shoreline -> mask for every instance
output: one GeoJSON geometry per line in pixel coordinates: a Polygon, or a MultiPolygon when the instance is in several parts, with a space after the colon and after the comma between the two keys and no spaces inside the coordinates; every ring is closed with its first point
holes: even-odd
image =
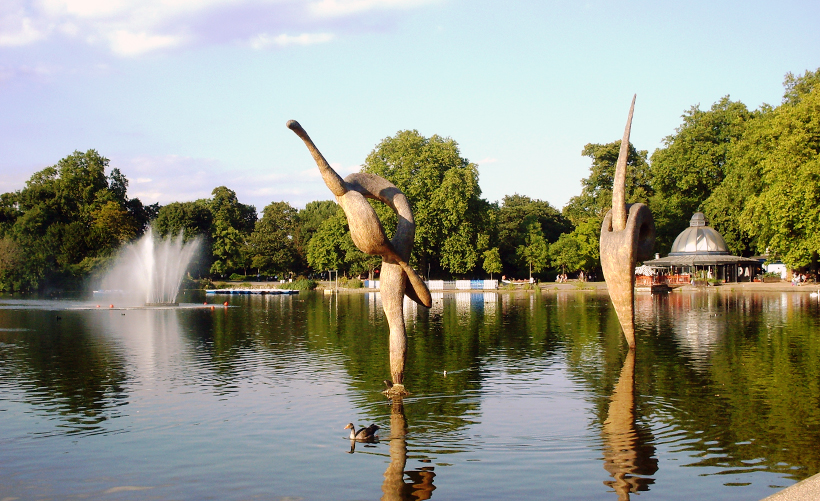
{"type": "MultiPolygon", "coordinates": [[[[674,288],[668,293],[685,292],[714,292],[718,293],[737,292],[815,292],[820,290],[820,284],[812,283],[805,283],[801,285],[793,285],[786,281],[777,283],[750,282],[733,283],[727,283],[716,286],[700,287],[689,285],[674,288]]],[[[566,283],[556,283],[546,282],[538,284],[532,289],[524,289],[520,287],[513,289],[500,288],[496,289],[448,289],[432,291],[430,292],[498,292],[502,293],[525,292],[531,293],[536,292],[604,292],[608,290],[605,282],[584,282],[573,281],[566,283]]],[[[348,293],[360,293],[377,292],[381,289],[362,288],[356,289],[344,288],[340,287],[336,291],[348,293]]],[[[316,290],[334,290],[332,282],[320,281],[316,290]]],[[[637,294],[649,294],[648,291],[636,290],[637,294]]],[[[252,285],[264,285],[264,281],[252,285]]]]}

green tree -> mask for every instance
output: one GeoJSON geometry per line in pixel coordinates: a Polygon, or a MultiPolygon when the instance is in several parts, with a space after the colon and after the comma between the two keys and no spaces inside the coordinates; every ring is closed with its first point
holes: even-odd
{"type": "Polygon", "coordinates": [[[245,243],[254,229],[257,218],[256,209],[252,206],[239,203],[235,192],[223,186],[214,189],[208,205],[213,218],[213,223],[211,229],[211,249],[214,260],[210,268],[211,273],[222,275],[227,275],[238,269],[242,268],[245,243]]]}
{"type": "MultiPolygon", "coordinates": [[[[594,221],[600,226],[607,211],[611,210],[615,168],[619,154],[621,140],[605,144],[586,144],[581,155],[591,158],[590,175],[582,180],[582,190],[580,195],[571,198],[562,211],[564,216],[576,226],[585,221],[594,221]]],[[[653,195],[652,178],[647,159],[647,150],[638,150],[630,143],[628,149],[626,187],[626,203],[645,202],[653,195]]]]}
{"type": "Polygon", "coordinates": [[[288,203],[284,202],[272,202],[264,208],[262,218],[256,222],[255,228],[249,239],[251,262],[252,266],[260,272],[284,273],[292,270],[297,261],[297,253],[295,243],[294,234],[298,224],[297,217],[298,211],[288,203]]]}
{"type": "Polygon", "coordinates": [[[502,269],[502,262],[498,247],[494,247],[487,250],[483,253],[484,262],[483,260],[483,267],[484,271],[490,274],[491,281],[493,273],[501,273],[502,269]]]}
{"type": "Polygon", "coordinates": [[[777,108],[763,114],[756,120],[739,146],[740,148],[757,147],[757,172],[747,172],[747,177],[759,176],[758,191],[748,197],[739,218],[743,227],[756,240],[757,250],[779,256],[791,269],[806,266],[814,260],[820,250],[820,69],[797,78],[787,74],[784,102],[777,108]]]}
{"type": "Polygon", "coordinates": [[[12,194],[4,194],[0,200],[0,226],[5,236],[13,240],[21,256],[15,268],[6,274],[5,282],[15,289],[31,289],[47,287],[76,287],[85,276],[105,265],[120,244],[142,232],[143,222],[134,217],[135,211],[144,209],[138,199],[127,199],[127,179],[115,168],[108,177],[105,173],[109,166],[109,161],[94,150],[83,152],[76,151],[54,165],[32,175],[22,190],[12,194]]]}
{"type": "Polygon", "coordinates": [[[578,245],[578,260],[574,267],[571,271],[581,270],[588,273],[601,267],[600,260],[600,235],[601,225],[594,221],[585,221],[578,225],[569,235],[578,245]]]}
{"type": "Polygon", "coordinates": [[[210,239],[213,217],[207,200],[202,199],[191,202],[174,202],[160,208],[152,225],[156,233],[162,237],[175,236],[182,232],[186,241],[198,236],[210,239]]]}
{"type": "Polygon", "coordinates": [[[584,260],[581,251],[581,245],[575,237],[571,234],[563,234],[556,242],[550,245],[549,252],[552,265],[561,269],[563,273],[574,272],[582,267],[584,260]]]}
{"type": "Polygon", "coordinates": [[[300,268],[304,268],[308,267],[307,250],[309,242],[319,229],[324,222],[336,215],[340,208],[334,201],[328,200],[326,201],[315,201],[307,203],[304,209],[298,211],[296,219],[296,226],[294,230],[294,243],[298,258],[298,264],[300,268]]]}
{"type": "Polygon", "coordinates": [[[345,216],[340,207],[338,212],[322,224],[307,244],[307,260],[311,268],[318,271],[339,270],[345,261],[345,253],[342,247],[347,229],[345,216]]]}
{"type": "Polygon", "coordinates": [[[520,261],[524,263],[529,269],[529,276],[531,280],[533,271],[537,273],[545,269],[549,262],[549,245],[544,237],[539,224],[537,221],[533,221],[527,228],[527,234],[524,243],[518,247],[517,254],[520,261]]]}
{"type": "Polygon", "coordinates": [[[243,234],[237,229],[231,226],[225,220],[219,220],[215,222],[212,234],[213,239],[212,252],[214,259],[209,271],[213,274],[224,276],[239,268],[241,263],[241,252],[244,242],[243,234]]]}
{"type": "Polygon", "coordinates": [[[524,271],[517,268],[520,263],[517,254],[518,248],[523,245],[528,233],[528,228],[534,221],[540,225],[541,232],[548,243],[556,241],[561,234],[570,231],[572,227],[570,223],[559,211],[546,201],[535,199],[517,194],[504,196],[500,207],[494,211],[494,218],[497,236],[496,240],[503,266],[507,274],[514,275],[516,271],[524,271]]]}
{"type": "Polygon", "coordinates": [[[191,202],[174,202],[160,208],[152,224],[155,233],[162,238],[175,237],[181,233],[186,242],[194,238],[201,238],[201,252],[197,253],[192,260],[189,271],[193,276],[201,277],[209,274],[211,265],[213,261],[212,248],[212,231],[213,219],[208,200],[202,199],[191,202]]]}
{"type": "MultiPolygon", "coordinates": [[[[480,252],[481,235],[487,233],[490,204],[481,198],[476,165],[461,157],[455,140],[434,135],[428,139],[414,130],[398,132],[395,136],[384,139],[368,156],[362,171],[379,175],[393,183],[405,194],[412,208],[416,224],[414,247],[410,262],[426,273],[429,269],[436,273],[443,271],[459,274],[468,273],[476,266],[480,252]]],[[[392,234],[396,224],[395,212],[378,203],[376,209],[388,233],[392,234]]]]}
{"type": "MultiPolygon", "coordinates": [[[[743,134],[747,123],[754,116],[743,103],[731,101],[727,96],[712,105],[710,110],[704,111],[695,106],[683,113],[683,121],[674,134],[664,138],[664,147],[656,150],[651,157],[652,185],[656,193],[649,201],[656,227],[656,246],[662,252],[668,252],[675,237],[687,226],[692,214],[702,209],[702,205],[725,178],[728,159],[733,145],[743,134]]],[[[718,231],[724,232],[720,218],[712,212],[710,220],[718,231]]],[[[741,242],[733,240],[732,246],[737,249],[742,247],[741,242]]]]}

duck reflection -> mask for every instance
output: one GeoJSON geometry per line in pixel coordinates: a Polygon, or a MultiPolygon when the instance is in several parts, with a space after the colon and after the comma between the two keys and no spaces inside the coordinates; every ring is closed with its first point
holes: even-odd
{"type": "Polygon", "coordinates": [[[430,499],[435,488],[433,481],[435,474],[432,467],[423,467],[418,470],[405,471],[407,456],[407,448],[406,439],[407,427],[402,398],[394,398],[392,402],[390,436],[390,463],[384,474],[384,481],[382,487],[383,495],[381,499],[385,501],[405,501],[430,499]]]}
{"type": "Polygon", "coordinates": [[[651,443],[652,438],[648,431],[637,428],[635,420],[634,376],[635,372],[635,350],[628,350],[618,383],[612,395],[607,417],[602,432],[604,443],[604,467],[614,479],[603,483],[615,490],[619,500],[630,500],[630,493],[649,490],[649,486],[655,480],[647,476],[654,474],[658,469],[658,461],[654,456],[655,448],[651,443]]]}

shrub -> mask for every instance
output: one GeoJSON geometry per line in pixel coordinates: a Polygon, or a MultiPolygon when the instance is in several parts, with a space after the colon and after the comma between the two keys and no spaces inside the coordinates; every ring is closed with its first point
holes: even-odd
{"type": "Polygon", "coordinates": [[[234,273],[230,275],[229,280],[234,281],[243,281],[247,279],[245,275],[240,275],[236,273],[234,273]]]}
{"type": "Polygon", "coordinates": [[[293,290],[306,291],[313,290],[317,287],[318,283],[317,281],[303,277],[298,277],[292,282],[279,284],[277,288],[284,289],[289,289],[293,290]]]}
{"type": "Polygon", "coordinates": [[[363,283],[360,279],[356,278],[351,278],[343,277],[339,279],[339,286],[344,288],[353,289],[359,289],[363,287],[363,283]]]}
{"type": "Polygon", "coordinates": [[[578,281],[574,283],[574,288],[577,290],[592,290],[593,288],[594,287],[588,285],[586,282],[578,281]]]}

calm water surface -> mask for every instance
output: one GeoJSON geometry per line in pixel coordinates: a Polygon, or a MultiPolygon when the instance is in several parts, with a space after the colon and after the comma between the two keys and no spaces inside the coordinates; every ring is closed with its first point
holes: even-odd
{"type": "MultiPolygon", "coordinates": [[[[807,293],[735,293],[724,291],[637,296],[637,356],[629,356],[607,296],[590,292],[451,294],[437,297],[431,310],[408,306],[406,316],[410,340],[407,385],[413,396],[392,404],[381,395],[382,380],[389,377],[386,326],[378,294],[230,297],[230,307],[159,310],[76,309],[80,302],[0,299],[0,499],[86,499],[235,500],[576,499],[680,499],[755,500],[820,471],[820,305],[807,293]],[[351,445],[342,428],[349,422],[381,425],[379,443],[351,445]]],[[[193,294],[182,300],[200,304],[204,297],[193,294]]]]}

